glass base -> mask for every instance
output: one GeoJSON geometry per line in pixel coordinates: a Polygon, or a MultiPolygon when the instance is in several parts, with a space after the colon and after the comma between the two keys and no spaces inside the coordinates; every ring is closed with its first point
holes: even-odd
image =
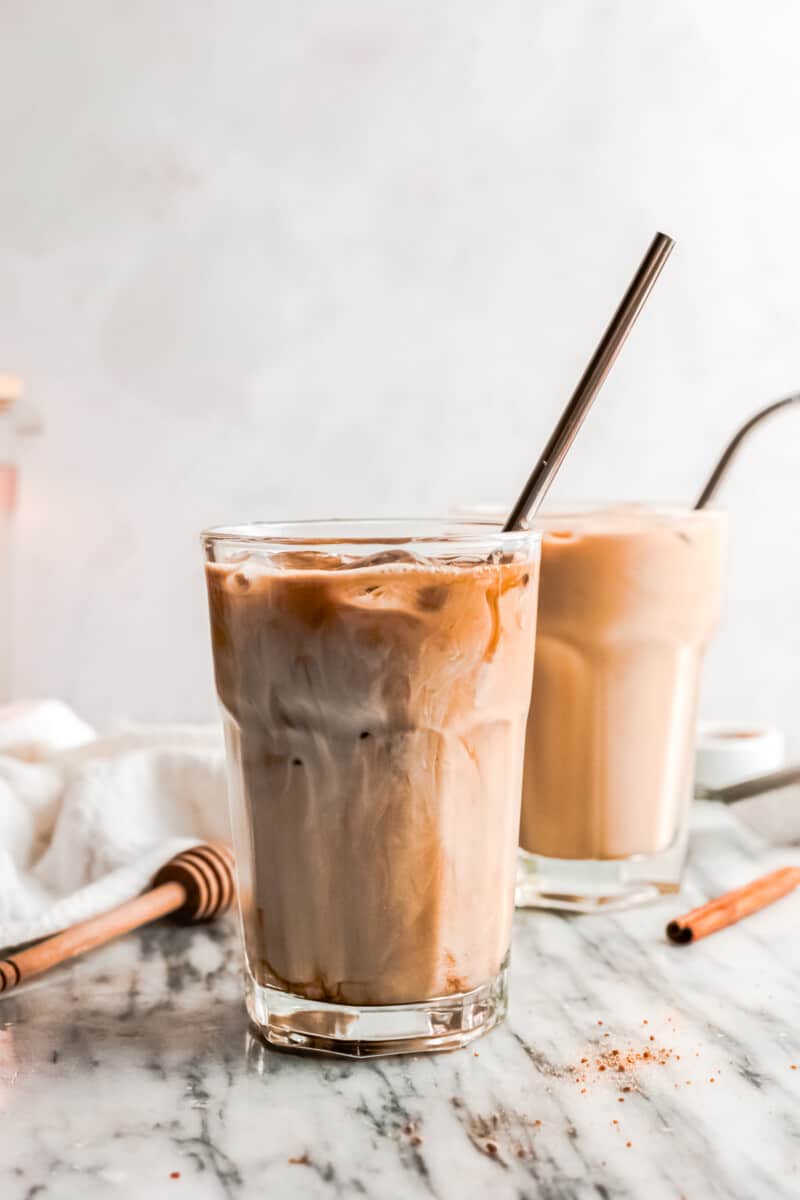
{"type": "Polygon", "coordinates": [[[507,1006],[507,960],[497,976],[489,983],[469,992],[407,1004],[387,1006],[360,1007],[314,1001],[258,984],[246,973],[246,1000],[249,1016],[260,1034],[271,1044],[282,1048],[355,1058],[452,1050],[466,1045],[491,1029],[505,1017],[507,1006]]]}
{"type": "Polygon", "coordinates": [[[663,894],[679,891],[687,846],[687,835],[684,831],[666,850],[654,855],[637,855],[622,859],[600,860],[578,860],[549,858],[520,849],[518,853],[516,885],[516,906],[520,908],[536,907],[584,913],[619,910],[653,901],[663,894]]]}

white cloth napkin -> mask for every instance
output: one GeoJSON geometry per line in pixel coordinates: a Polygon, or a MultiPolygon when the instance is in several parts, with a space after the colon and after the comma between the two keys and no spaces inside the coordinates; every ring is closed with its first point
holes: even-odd
{"type": "Polygon", "coordinates": [[[67,707],[55,699],[0,707],[0,949],[43,937],[109,908],[143,891],[160,865],[196,840],[230,840],[222,736],[216,728],[187,726],[127,727],[112,735],[100,738],[67,707]]]}

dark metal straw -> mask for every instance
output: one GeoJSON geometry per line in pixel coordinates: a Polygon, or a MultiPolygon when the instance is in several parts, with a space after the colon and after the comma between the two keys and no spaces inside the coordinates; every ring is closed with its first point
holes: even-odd
{"type": "Polygon", "coordinates": [[[785,788],[800,782],[800,766],[791,766],[733,784],[722,787],[712,788],[696,785],[695,790],[695,798],[711,800],[728,804],[785,788]]]}
{"type": "Polygon", "coordinates": [[[698,510],[706,507],[715,494],[732,460],[743,442],[752,430],[766,418],[786,407],[800,403],[800,393],[796,393],[769,405],[755,414],[742,426],[728,444],[710,476],[694,507],[698,510]]]}
{"type": "Polygon", "coordinates": [[[674,245],[674,240],[662,233],[657,233],[640,266],[582,376],[557,425],[504,526],[505,532],[517,529],[538,510],[588,412],[595,397],[611,369],[662,268],[674,245]]]}

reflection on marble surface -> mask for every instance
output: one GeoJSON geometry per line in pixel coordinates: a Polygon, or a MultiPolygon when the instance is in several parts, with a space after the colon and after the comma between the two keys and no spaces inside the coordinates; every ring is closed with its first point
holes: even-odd
{"type": "Polygon", "coordinates": [[[698,812],[689,881],[683,895],[628,914],[576,918],[522,911],[516,919],[508,1025],[466,1050],[446,1055],[358,1062],[295,1056],[269,1050],[249,1033],[241,1001],[237,932],[232,919],[202,931],[161,926],[142,932],[0,1002],[0,1193],[5,1198],[179,1197],[328,1197],[552,1199],[794,1197],[800,1192],[800,893],[695,947],[673,948],[662,936],[667,917],[781,862],[800,861],[799,851],[764,850],[726,811],[698,812]]]}

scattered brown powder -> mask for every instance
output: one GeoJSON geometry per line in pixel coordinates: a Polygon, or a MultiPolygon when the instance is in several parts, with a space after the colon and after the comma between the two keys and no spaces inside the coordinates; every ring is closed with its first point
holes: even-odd
{"type": "MultiPolygon", "coordinates": [[[[595,1057],[593,1065],[596,1072],[600,1075],[610,1069],[622,1074],[629,1072],[633,1073],[635,1068],[654,1062],[664,1066],[674,1055],[673,1049],[664,1046],[659,1048],[653,1045],[641,1050],[631,1048],[626,1051],[615,1048],[604,1050],[595,1057]]],[[[578,1083],[586,1083],[592,1068],[586,1069],[589,1059],[582,1057],[579,1066],[570,1068],[578,1083]]]]}
{"type": "MultiPolygon", "coordinates": [[[[646,1045],[641,1048],[630,1046],[626,1048],[610,1046],[606,1048],[602,1041],[596,1044],[594,1057],[583,1055],[576,1066],[569,1066],[565,1069],[575,1080],[582,1095],[587,1093],[589,1084],[600,1079],[608,1070],[612,1071],[617,1079],[619,1092],[626,1094],[638,1091],[638,1074],[641,1069],[654,1065],[666,1065],[671,1061],[681,1061],[681,1056],[668,1046],[658,1046],[656,1033],[648,1033],[646,1045]]],[[[601,1035],[604,1040],[613,1035],[607,1031],[601,1035]]],[[[650,1019],[644,1018],[641,1024],[648,1025],[650,1019]]],[[[797,1064],[791,1064],[792,1069],[800,1069],[797,1064]]],[[[621,1104],[625,1102],[621,1094],[618,1099],[621,1104]]],[[[690,1086],[693,1081],[686,1079],[686,1086],[690,1086]]],[[[708,1082],[716,1082],[716,1074],[708,1082]]],[[[682,1084],[675,1082],[674,1087],[679,1088],[682,1084]]],[[[603,1021],[598,1019],[597,1024],[602,1025],[603,1021]]],[[[696,1056],[701,1057],[698,1049],[696,1056]]]]}

